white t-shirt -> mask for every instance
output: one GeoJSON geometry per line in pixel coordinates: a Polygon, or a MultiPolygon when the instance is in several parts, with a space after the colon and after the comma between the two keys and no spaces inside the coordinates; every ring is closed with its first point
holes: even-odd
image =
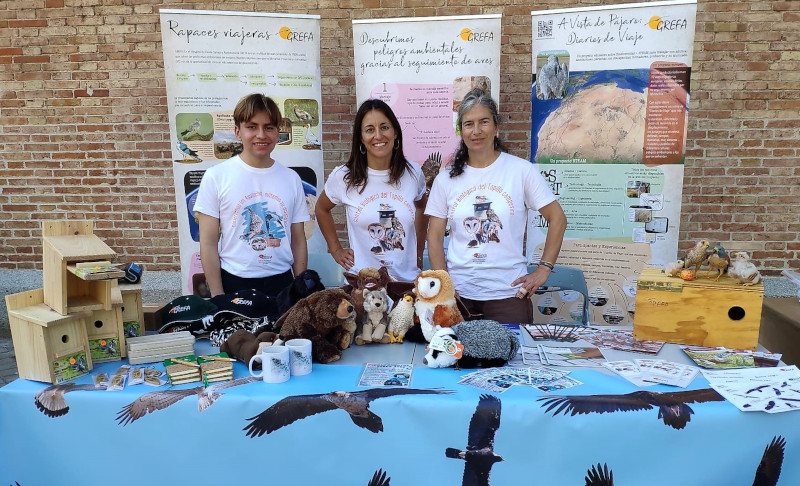
{"type": "Polygon", "coordinates": [[[330,174],[325,184],[325,193],[334,204],[343,204],[346,208],[348,235],[350,247],[354,253],[354,265],[350,271],[354,273],[365,267],[379,268],[384,265],[391,276],[402,281],[413,281],[419,273],[416,263],[416,249],[417,241],[414,224],[416,209],[414,202],[420,200],[425,192],[425,180],[419,165],[410,162],[410,170],[406,170],[396,186],[389,183],[389,170],[383,171],[368,169],[367,186],[360,195],[357,188],[346,189],[344,177],[348,170],[345,166],[338,166],[330,174]]]}
{"type": "Polygon", "coordinates": [[[218,246],[222,269],[234,275],[245,278],[259,278],[283,273],[290,269],[293,262],[290,224],[310,220],[300,177],[296,172],[276,162],[269,168],[255,168],[246,164],[239,156],[235,156],[208,169],[203,176],[198,192],[194,210],[220,220],[221,237],[218,246]]]}
{"type": "Polygon", "coordinates": [[[450,226],[450,234],[447,252],[447,268],[459,296],[482,301],[513,297],[517,291],[510,283],[527,273],[527,264],[523,251],[523,242],[527,221],[527,209],[537,210],[554,201],[555,197],[535,164],[506,153],[501,153],[497,160],[487,168],[476,168],[465,166],[463,174],[451,179],[448,170],[441,172],[434,181],[424,214],[445,219],[450,226]]]}

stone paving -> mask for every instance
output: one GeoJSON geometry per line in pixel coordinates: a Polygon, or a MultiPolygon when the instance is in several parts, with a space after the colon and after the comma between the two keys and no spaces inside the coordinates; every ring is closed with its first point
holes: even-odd
{"type": "Polygon", "coordinates": [[[18,378],[16,362],[14,350],[11,338],[0,338],[0,388],[18,378]]]}

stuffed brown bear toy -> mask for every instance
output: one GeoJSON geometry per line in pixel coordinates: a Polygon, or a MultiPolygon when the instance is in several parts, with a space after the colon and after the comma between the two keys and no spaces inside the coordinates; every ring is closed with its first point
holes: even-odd
{"type": "MultiPolygon", "coordinates": [[[[251,358],[258,353],[261,343],[265,343],[272,344],[278,339],[278,335],[273,332],[262,332],[257,336],[243,329],[238,329],[220,346],[220,351],[249,364],[251,358]]],[[[260,361],[255,361],[253,366],[256,370],[260,368],[260,361]]]]}
{"type": "Polygon", "coordinates": [[[297,338],[305,338],[312,341],[312,358],[314,362],[326,364],[340,359],[343,350],[348,348],[352,342],[356,327],[356,312],[350,295],[341,289],[324,289],[300,300],[278,319],[274,327],[279,330],[280,338],[284,341],[297,338]]]}

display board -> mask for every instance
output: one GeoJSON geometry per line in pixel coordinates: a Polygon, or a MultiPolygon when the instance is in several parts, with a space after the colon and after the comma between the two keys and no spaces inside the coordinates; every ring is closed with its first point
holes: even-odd
{"type": "Polygon", "coordinates": [[[499,98],[500,67],[501,17],[494,15],[353,20],[353,34],[356,92],[358,103],[370,98],[381,99],[391,106],[401,125],[404,139],[404,152],[408,159],[423,165],[427,178],[449,164],[460,140],[455,131],[456,112],[464,95],[477,86],[490,91],[495,101],[499,98]]]}
{"type": "MultiPolygon", "coordinates": [[[[661,266],[676,259],[680,218],[696,6],[695,0],[670,1],[538,11],[532,12],[532,112],[531,161],[538,163],[568,217],[567,237],[557,263],[580,268],[586,274],[592,308],[593,324],[632,325],[637,276],[645,266],[661,266]]],[[[538,309],[559,309],[554,314],[536,314],[539,322],[575,321],[580,315],[578,296],[549,294],[539,298],[538,309]]],[[[546,222],[541,217],[529,219],[528,252],[532,262],[540,256],[546,233],[546,222]]]]}
{"type": "MultiPolygon", "coordinates": [[[[236,12],[162,9],[160,15],[178,223],[183,294],[194,293],[193,276],[202,272],[199,251],[199,232],[193,209],[198,187],[205,171],[212,166],[239,153],[242,147],[234,132],[233,109],[240,98],[254,92],[262,93],[273,98],[281,109],[283,117],[279,125],[280,141],[272,155],[275,160],[296,170],[302,179],[311,218],[317,195],[323,184],[322,119],[319,44],[319,16],[236,12]]],[[[310,252],[324,252],[324,240],[316,229],[313,220],[305,224],[310,252]]]]}

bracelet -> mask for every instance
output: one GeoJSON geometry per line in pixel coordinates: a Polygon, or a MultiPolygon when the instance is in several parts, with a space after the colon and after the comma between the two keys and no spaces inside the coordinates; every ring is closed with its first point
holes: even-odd
{"type": "Polygon", "coordinates": [[[546,267],[550,269],[551,271],[554,270],[554,264],[551,263],[543,260],[540,260],[537,265],[545,266],[546,267]]]}

